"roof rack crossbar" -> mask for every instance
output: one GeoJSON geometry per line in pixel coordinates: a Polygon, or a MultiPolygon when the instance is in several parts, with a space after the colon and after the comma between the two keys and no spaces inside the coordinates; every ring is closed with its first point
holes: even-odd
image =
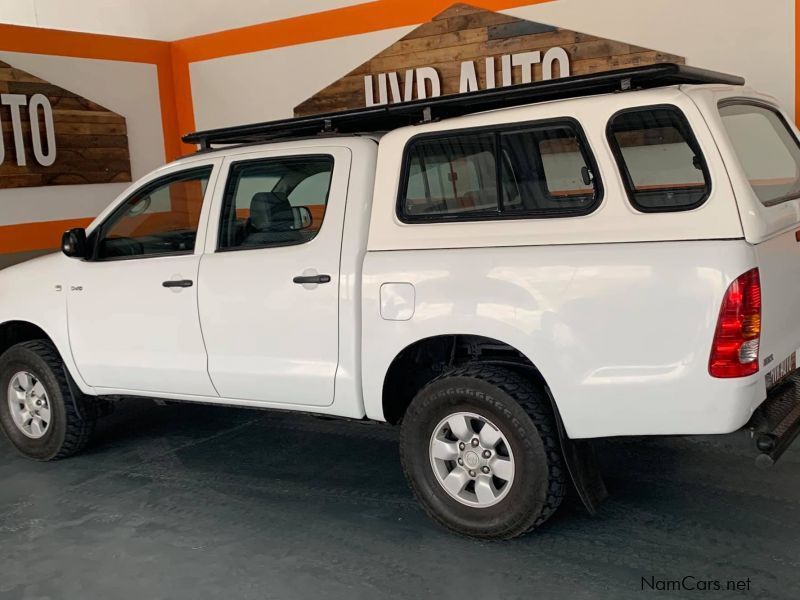
{"type": "Polygon", "coordinates": [[[438,119],[552,100],[632,90],[687,84],[713,84],[744,85],[744,79],[740,77],[674,63],[660,63],[652,65],[568,77],[537,82],[385,105],[376,106],[196,132],[183,136],[183,141],[188,144],[197,144],[201,151],[212,149],[212,145],[241,144],[293,139],[331,133],[348,134],[371,132],[383,132],[405,126],[431,121],[434,113],[438,119]]]}

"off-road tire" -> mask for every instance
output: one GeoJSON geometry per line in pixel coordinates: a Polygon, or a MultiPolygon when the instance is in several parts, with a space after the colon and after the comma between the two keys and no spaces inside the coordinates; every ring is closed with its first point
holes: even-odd
{"type": "Polygon", "coordinates": [[[436,378],[419,391],[404,415],[400,430],[400,453],[403,470],[414,494],[427,514],[439,524],[461,535],[486,539],[509,539],[530,532],[542,524],[556,511],[566,493],[567,475],[549,399],[542,389],[526,378],[507,368],[477,363],[458,368],[436,378]],[[515,458],[515,476],[507,495],[495,505],[481,508],[464,505],[449,495],[438,481],[431,465],[429,451],[430,439],[434,429],[446,416],[458,412],[471,412],[486,418],[497,426],[508,440],[515,458]]]}
{"type": "Polygon", "coordinates": [[[92,398],[83,395],[76,389],[77,398],[73,396],[61,357],[52,343],[46,340],[35,340],[17,344],[0,356],[0,425],[9,441],[24,456],[41,461],[54,461],[74,455],[87,445],[94,430],[97,414],[97,406],[92,398]],[[35,439],[26,436],[18,429],[11,416],[6,393],[13,374],[23,370],[34,374],[44,386],[49,400],[52,420],[43,437],[35,439]]]}

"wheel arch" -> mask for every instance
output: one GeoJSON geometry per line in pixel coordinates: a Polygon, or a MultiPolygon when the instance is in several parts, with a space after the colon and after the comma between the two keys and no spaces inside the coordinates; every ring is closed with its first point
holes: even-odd
{"type": "Polygon", "coordinates": [[[73,362],[69,347],[64,347],[68,342],[64,339],[59,339],[58,335],[53,335],[39,323],[26,319],[10,319],[0,323],[0,356],[13,346],[19,343],[36,340],[46,340],[53,344],[60,355],[66,369],[72,380],[83,393],[90,393],[91,388],[87,386],[79,374],[73,362]]]}
{"type": "Polygon", "coordinates": [[[386,421],[393,424],[398,424],[419,389],[443,372],[468,362],[478,362],[501,365],[520,373],[541,385],[547,386],[547,382],[538,367],[528,356],[513,345],[495,338],[472,334],[437,334],[419,339],[407,345],[394,357],[384,375],[382,390],[382,404],[383,416],[386,421]]]}
{"type": "Polygon", "coordinates": [[[18,343],[40,339],[45,339],[55,344],[53,338],[40,326],[32,322],[24,320],[11,320],[0,323],[0,356],[10,348],[18,343]]]}

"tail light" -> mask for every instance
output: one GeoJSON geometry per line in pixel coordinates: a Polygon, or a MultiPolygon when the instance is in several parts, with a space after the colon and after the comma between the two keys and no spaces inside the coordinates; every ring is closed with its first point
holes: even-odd
{"type": "Polygon", "coordinates": [[[712,377],[721,378],[732,378],[748,376],[757,373],[759,369],[759,350],[761,330],[761,286],[758,268],[749,271],[732,282],[725,295],[720,312],[712,347],[709,364],[709,372],[712,377]]]}

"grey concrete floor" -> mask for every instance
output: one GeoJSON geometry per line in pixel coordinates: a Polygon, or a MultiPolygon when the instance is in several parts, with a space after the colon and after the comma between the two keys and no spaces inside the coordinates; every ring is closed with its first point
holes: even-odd
{"type": "Polygon", "coordinates": [[[395,431],[388,426],[323,420],[307,416],[191,405],[159,407],[144,400],[123,402],[115,414],[101,421],[94,444],[82,455],[59,463],[41,464],[19,458],[5,440],[0,440],[0,598],[65,598],[69,599],[336,598],[642,598],[642,578],[742,580],[750,579],[750,592],[661,592],[656,595],[674,597],[800,598],[800,442],[770,472],[755,469],[745,438],[737,436],[606,441],[600,450],[612,496],[595,519],[585,515],[575,497],[569,497],[555,517],[538,532],[512,542],[490,543],[458,538],[432,525],[411,498],[399,466],[395,431]]]}

